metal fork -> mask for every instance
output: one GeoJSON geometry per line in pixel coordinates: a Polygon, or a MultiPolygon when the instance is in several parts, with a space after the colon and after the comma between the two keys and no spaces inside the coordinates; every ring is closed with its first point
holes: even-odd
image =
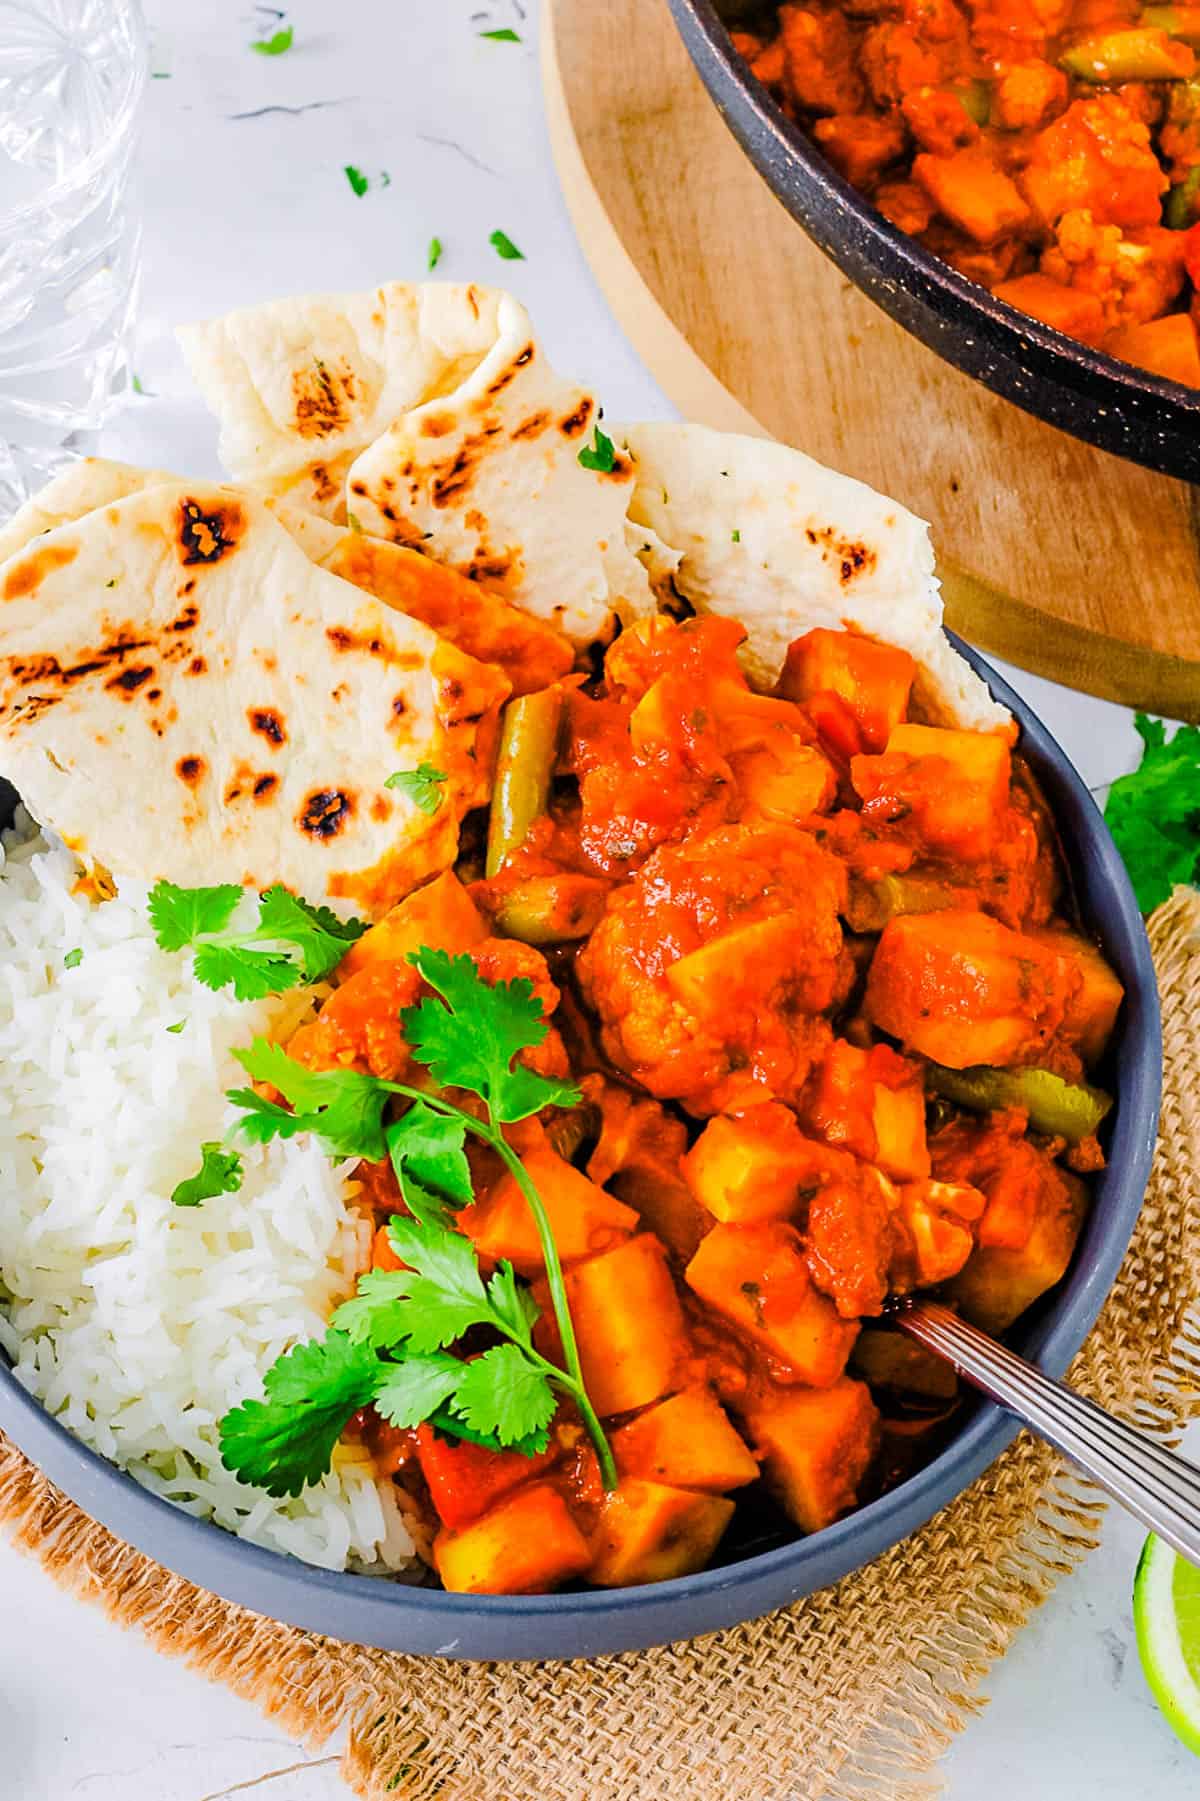
{"type": "Polygon", "coordinates": [[[952,1364],[964,1378],[1077,1464],[1095,1483],[1189,1562],[1200,1567],[1200,1469],[1059,1381],[1054,1380],[940,1304],[920,1300],[900,1307],[894,1322],[914,1339],[952,1364]]]}

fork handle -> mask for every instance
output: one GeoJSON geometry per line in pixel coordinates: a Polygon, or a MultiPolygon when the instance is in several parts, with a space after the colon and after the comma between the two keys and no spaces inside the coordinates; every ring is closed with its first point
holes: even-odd
{"type": "Polygon", "coordinates": [[[1024,1424],[1075,1462],[1097,1485],[1188,1561],[1200,1567],[1200,1469],[1059,1381],[1054,1380],[939,1303],[919,1301],[900,1309],[895,1320],[901,1330],[949,1362],[974,1386],[1022,1420],[1024,1424]]]}

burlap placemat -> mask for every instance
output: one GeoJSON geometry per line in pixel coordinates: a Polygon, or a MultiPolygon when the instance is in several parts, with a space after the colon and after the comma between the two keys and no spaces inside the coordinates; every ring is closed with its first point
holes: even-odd
{"type": "MultiPolygon", "coordinates": [[[[348,1719],[347,1781],[361,1796],[399,1795],[410,1801],[807,1801],[925,1801],[939,1792],[931,1766],[974,1710],[983,1676],[1030,1613],[1096,1542],[1103,1501],[1048,1450],[1023,1435],[979,1482],[909,1541],[835,1588],[764,1620],[681,1645],[576,1664],[466,1665],[352,1648],[261,1619],[171,1576],[87,1519],[0,1438],[0,1518],[62,1583],[262,1707],[298,1737],[317,1745],[348,1719]]],[[[1165,1081],[1161,1136],[1153,1176],[1134,1240],[1113,1293],[1070,1374],[1077,1386],[1169,1441],[1200,1404],[1200,953],[1188,942],[1200,929],[1200,903],[1180,894],[1153,917],[1151,935],[1164,1009],[1165,1081]]]]}

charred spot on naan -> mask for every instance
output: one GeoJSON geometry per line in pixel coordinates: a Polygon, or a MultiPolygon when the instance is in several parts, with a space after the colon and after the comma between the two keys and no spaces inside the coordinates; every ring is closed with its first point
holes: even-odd
{"type": "Polygon", "coordinates": [[[304,800],[297,818],[299,829],[312,839],[327,842],[337,837],[355,813],[355,800],[353,795],[341,788],[322,788],[311,791],[304,800]]]}
{"type": "Polygon", "coordinates": [[[177,760],[175,767],[177,776],[188,787],[197,787],[207,774],[207,765],[205,759],[198,755],[187,755],[177,760]]]}
{"type": "Polygon", "coordinates": [[[181,500],[178,511],[177,546],[181,562],[186,565],[215,563],[236,547],[244,534],[246,526],[246,515],[240,504],[232,499],[214,504],[208,512],[194,499],[186,497],[181,500]]]}
{"type": "Polygon", "coordinates": [[[35,593],[45,578],[74,561],[78,553],[75,545],[68,542],[39,546],[9,565],[4,580],[3,597],[5,601],[26,597],[35,593]]]}
{"type": "Polygon", "coordinates": [[[277,709],[263,706],[247,709],[247,716],[252,730],[276,747],[283,745],[287,738],[286,724],[277,709]]]}
{"type": "Polygon", "coordinates": [[[860,541],[847,538],[830,525],[820,529],[808,527],[805,533],[808,542],[814,546],[821,546],[822,561],[837,563],[840,583],[848,586],[857,576],[870,573],[877,565],[878,555],[875,549],[860,541]]]}
{"type": "Polygon", "coordinates": [[[300,438],[324,438],[344,431],[350,424],[361,396],[357,374],[344,360],[334,368],[320,358],[314,358],[312,363],[292,372],[293,425],[300,438]]]}

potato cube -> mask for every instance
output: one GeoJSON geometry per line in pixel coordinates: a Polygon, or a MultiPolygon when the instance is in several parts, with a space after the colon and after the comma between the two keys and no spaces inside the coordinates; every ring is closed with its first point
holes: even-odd
{"type": "Polygon", "coordinates": [[[585,1572],[593,1555],[558,1490],[543,1482],[521,1487],[481,1517],[458,1531],[442,1530],[434,1541],[433,1559],[444,1587],[451,1592],[486,1594],[543,1593],[585,1572]]]}
{"type": "Polygon", "coordinates": [[[815,1288],[796,1232],[786,1225],[770,1223],[744,1227],[718,1225],[706,1236],[684,1274],[694,1292],[793,1371],[797,1380],[819,1387],[829,1386],[841,1376],[859,1327],[840,1318],[835,1305],[815,1288]]]}
{"type": "Polygon", "coordinates": [[[940,1283],[960,1271],[976,1246],[972,1226],[984,1212],[985,1198],[976,1188],[927,1180],[900,1185],[898,1205],[892,1216],[893,1247],[890,1274],[892,1288],[900,1292],[940,1283]]]}
{"type": "MultiPolygon", "coordinates": [[[[648,1405],[674,1388],[690,1349],[680,1300],[668,1270],[663,1246],[650,1234],[643,1234],[566,1272],[565,1283],[585,1384],[597,1413],[604,1418],[648,1405]]],[[[545,1285],[538,1282],[533,1291],[543,1310],[534,1335],[543,1353],[560,1361],[561,1351],[545,1285]]]]}
{"type": "Polygon", "coordinates": [[[759,1398],[747,1412],[745,1424],[761,1460],[766,1483],[790,1518],[806,1532],[815,1532],[828,1525],[855,1504],[861,1483],[875,1453],[879,1436],[879,1415],[866,1384],[846,1377],[826,1389],[776,1388],[759,1398]]]}
{"type": "Polygon", "coordinates": [[[732,1425],[723,1407],[708,1388],[689,1388],[647,1409],[612,1435],[612,1448],[620,1473],[679,1488],[723,1492],[754,1480],[758,1473],[754,1458],[732,1425]]]}
{"type": "Polygon", "coordinates": [[[949,1286],[949,1294],[958,1301],[964,1314],[991,1334],[1002,1332],[1063,1276],[1069,1264],[1087,1212],[1087,1192],[1081,1180],[1055,1168],[1056,1181],[1044,1192],[1032,1232],[1021,1248],[979,1245],[949,1286]]]}
{"type": "Polygon", "coordinates": [[[924,1085],[921,1070],[883,1044],[868,1050],[837,1039],[806,1087],[802,1108],[807,1123],[831,1144],[841,1146],[899,1180],[928,1175],[930,1164],[926,1141],[924,1085]]]}
{"type": "Polygon", "coordinates": [[[1042,941],[1012,930],[980,912],[952,910],[894,918],[883,931],[870,966],[863,1010],[870,1021],[919,1054],[955,1069],[987,1064],[1001,1066],[1034,1061],[1060,1029],[1081,979],[1076,969],[1042,941]]]}
{"type": "Polygon", "coordinates": [[[804,1192],[811,1192],[832,1172],[837,1160],[822,1146],[804,1137],[791,1110],[777,1102],[768,1102],[734,1115],[722,1115],[712,1118],[682,1162],[682,1172],[693,1193],[717,1220],[731,1224],[750,1224],[789,1217],[796,1209],[804,1192]]]}
{"type": "Polygon", "coordinates": [[[1093,1067],[1103,1055],[1114,1027],[1124,995],[1122,984],[1096,945],[1080,935],[1057,928],[1046,928],[1030,934],[1076,967],[1080,977],[1080,987],[1069,1001],[1062,1034],[1077,1050],[1086,1065],[1093,1067]]]}
{"type": "Polygon", "coordinates": [[[407,896],[352,945],[336,970],[339,981],[376,962],[403,962],[409,954],[424,946],[459,953],[469,949],[487,937],[487,926],[457,876],[447,871],[407,896]]]}
{"type": "MultiPolygon", "coordinates": [[[[604,1251],[636,1232],[640,1222],[634,1209],[612,1196],[563,1159],[547,1144],[526,1151],[523,1161],[549,1217],[561,1261],[565,1266],[604,1251]]],[[[456,1222],[482,1255],[497,1261],[508,1258],[521,1275],[532,1276],[544,1272],[545,1262],[539,1235],[530,1207],[514,1177],[506,1172],[479,1201],[461,1211],[456,1222]]]]}
{"type": "Polygon", "coordinates": [[[793,642],[788,651],[779,683],[779,693],[787,699],[803,702],[820,693],[832,693],[845,702],[860,731],[862,748],[871,751],[882,751],[891,732],[904,718],[915,671],[914,660],[906,651],[879,643],[861,633],[816,628],[793,642]]]}
{"type": "Polygon", "coordinates": [[[646,1584],[686,1575],[707,1565],[734,1512],[734,1503],[720,1497],[676,1488],[626,1475],[615,1490],[605,1495],[591,1539],[592,1557],[587,1579],[596,1585],[613,1587],[646,1584]]]}
{"type": "Polygon", "coordinates": [[[1008,803],[1012,759],[1006,738],[997,733],[963,731],[905,723],[894,728],[882,757],[854,757],[850,774],[867,816],[903,822],[903,832],[932,854],[976,862],[987,857],[998,834],[1008,803]]]}

